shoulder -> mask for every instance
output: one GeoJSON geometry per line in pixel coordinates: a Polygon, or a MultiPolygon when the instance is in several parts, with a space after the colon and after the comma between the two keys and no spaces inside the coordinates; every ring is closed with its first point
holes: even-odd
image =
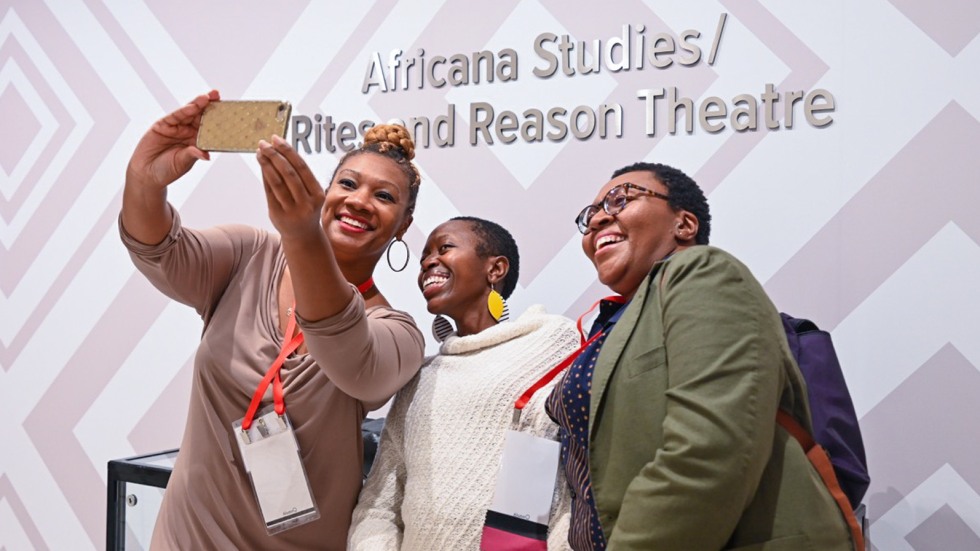
{"type": "Polygon", "coordinates": [[[708,245],[697,245],[687,248],[671,256],[665,263],[672,266],[695,265],[730,265],[745,268],[743,263],[730,253],[720,248],[708,245]]]}
{"type": "Polygon", "coordinates": [[[519,316],[518,321],[522,321],[526,320],[533,323],[538,327],[550,329],[555,328],[570,328],[574,331],[574,322],[570,319],[561,315],[549,313],[544,305],[536,304],[529,307],[519,316]]]}
{"type": "MultiPolygon", "coordinates": [[[[561,362],[564,357],[579,347],[581,338],[574,321],[561,315],[547,313],[542,306],[532,306],[526,313],[538,317],[539,323],[534,330],[527,334],[520,344],[522,360],[534,366],[551,368],[561,362]]],[[[532,370],[535,374],[538,370],[532,370]]]]}
{"type": "Polygon", "coordinates": [[[726,310],[730,314],[737,309],[746,320],[751,316],[766,317],[777,312],[762,285],[747,266],[730,253],[716,247],[706,246],[695,246],[679,252],[665,262],[660,277],[651,280],[651,290],[655,284],[659,287],[661,309],[669,310],[672,304],[678,306],[677,313],[684,315],[691,311],[702,312],[709,310],[715,312],[726,310]]]}
{"type": "Polygon", "coordinates": [[[574,340],[578,339],[578,334],[574,321],[562,315],[548,313],[543,305],[537,304],[531,306],[518,318],[517,323],[528,323],[533,326],[533,330],[529,332],[529,336],[543,337],[557,341],[562,341],[567,339],[574,340]]]}
{"type": "Polygon", "coordinates": [[[655,276],[659,273],[666,287],[683,281],[694,281],[707,285],[743,282],[758,283],[749,268],[732,254],[722,249],[706,245],[699,245],[682,250],[663,262],[660,270],[655,270],[652,275],[655,276]]]}
{"type": "Polygon", "coordinates": [[[716,247],[699,245],[678,252],[659,264],[652,270],[645,286],[639,291],[629,307],[628,312],[655,310],[683,315],[693,312],[715,311],[735,305],[756,305],[752,308],[771,303],[761,284],[754,276],[748,267],[730,253],[716,247]]]}

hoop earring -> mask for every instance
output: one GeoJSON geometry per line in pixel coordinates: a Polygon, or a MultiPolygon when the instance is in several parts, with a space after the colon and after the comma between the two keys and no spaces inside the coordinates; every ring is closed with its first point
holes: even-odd
{"type": "Polygon", "coordinates": [[[509,308],[503,296],[492,287],[487,299],[487,307],[492,317],[499,322],[507,321],[509,318],[509,308]]]}
{"type": "Polygon", "coordinates": [[[397,237],[390,242],[386,252],[386,258],[390,269],[395,272],[402,272],[407,266],[410,259],[410,252],[407,244],[399,237],[397,237]],[[401,267],[396,269],[393,265],[390,257],[392,246],[396,243],[401,243],[405,249],[405,260],[401,267]]]}
{"type": "Polygon", "coordinates": [[[444,342],[445,340],[454,330],[450,322],[442,315],[438,315],[433,319],[432,330],[433,335],[438,342],[444,342]]]}

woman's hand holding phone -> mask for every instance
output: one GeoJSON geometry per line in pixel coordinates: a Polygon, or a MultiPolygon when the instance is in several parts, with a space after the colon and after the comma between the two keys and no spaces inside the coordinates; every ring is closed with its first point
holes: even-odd
{"type": "Polygon", "coordinates": [[[156,121],[144,135],[134,151],[127,169],[127,181],[143,186],[150,186],[161,190],[188,172],[197,160],[210,160],[209,154],[197,147],[196,142],[202,113],[210,103],[221,100],[219,91],[213,90],[205,94],[199,95],[187,104],[156,121]]]}
{"type": "Polygon", "coordinates": [[[219,92],[213,90],[195,98],[189,103],[155,122],[139,141],[132,155],[127,168],[121,216],[122,226],[131,237],[144,244],[151,245],[162,242],[170,230],[173,222],[172,214],[167,202],[167,186],[189,171],[196,161],[209,159],[209,155],[195,145],[202,112],[209,104],[220,99],[219,92]]]}

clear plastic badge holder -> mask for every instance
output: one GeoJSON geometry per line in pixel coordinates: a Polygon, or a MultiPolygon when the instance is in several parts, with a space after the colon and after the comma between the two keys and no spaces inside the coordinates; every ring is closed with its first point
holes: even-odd
{"type": "Polygon", "coordinates": [[[505,442],[490,510],[547,526],[550,520],[552,502],[557,477],[561,443],[527,433],[509,429],[505,435],[505,442]]]}
{"type": "Polygon", "coordinates": [[[243,418],[232,423],[232,430],[244,461],[244,467],[251,480],[253,491],[269,534],[273,535],[317,519],[320,515],[301,459],[299,447],[287,414],[277,415],[272,404],[260,410],[249,430],[242,430],[243,418]]]}

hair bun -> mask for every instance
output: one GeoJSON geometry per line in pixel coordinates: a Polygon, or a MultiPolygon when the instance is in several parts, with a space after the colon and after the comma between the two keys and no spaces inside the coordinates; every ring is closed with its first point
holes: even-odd
{"type": "Polygon", "coordinates": [[[379,144],[379,148],[383,152],[392,147],[401,150],[407,160],[411,161],[415,155],[415,145],[413,140],[407,129],[401,125],[385,124],[381,124],[371,128],[365,133],[363,145],[367,146],[375,143],[379,144]]]}

